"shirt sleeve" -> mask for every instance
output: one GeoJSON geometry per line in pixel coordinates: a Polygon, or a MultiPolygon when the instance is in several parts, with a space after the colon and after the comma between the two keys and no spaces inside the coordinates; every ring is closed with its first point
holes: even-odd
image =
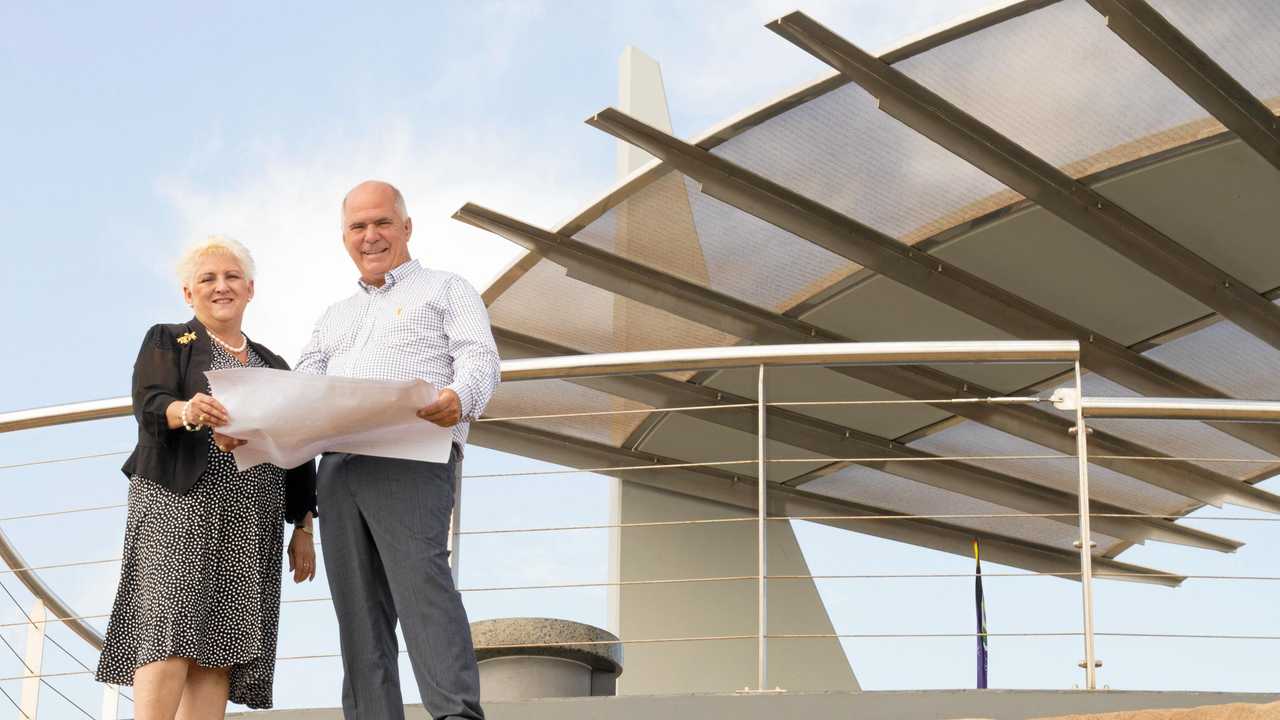
{"type": "Polygon", "coordinates": [[[482,414],[500,379],[500,360],[492,334],[489,318],[480,295],[462,278],[454,277],[449,284],[445,315],[445,330],[448,336],[449,350],[453,363],[453,381],[446,387],[457,393],[461,404],[462,421],[473,421],[482,414]]]}
{"type": "Polygon", "coordinates": [[[179,366],[179,352],[169,344],[177,342],[160,324],[152,327],[144,339],[134,366],[132,382],[132,401],[134,414],[142,430],[160,444],[169,445],[174,439],[176,433],[169,428],[166,411],[169,405],[181,399],[181,372],[179,366]]]}
{"type": "Polygon", "coordinates": [[[321,329],[327,318],[330,311],[326,310],[314,327],[310,339],[302,351],[298,361],[294,367],[294,371],[314,375],[326,375],[329,358],[327,353],[324,349],[321,340],[321,329]]]}

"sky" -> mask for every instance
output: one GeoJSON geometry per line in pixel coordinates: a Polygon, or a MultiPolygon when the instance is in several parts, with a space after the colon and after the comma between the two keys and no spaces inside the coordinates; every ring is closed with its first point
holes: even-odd
{"type": "MultiPolygon", "coordinates": [[[[688,138],[829,71],[761,26],[798,7],[872,52],[974,13],[989,3],[961,0],[598,2],[203,3],[41,3],[10,0],[0,4],[0,84],[8,100],[0,131],[0,216],[11,235],[0,270],[7,352],[0,354],[0,411],[125,395],[138,342],[149,325],[188,318],[172,268],[184,244],[211,233],[227,233],[248,245],[258,261],[258,293],[245,320],[247,333],[293,360],[323,307],[353,291],[355,275],[340,245],[337,204],[347,188],[370,176],[390,180],[403,189],[416,224],[412,252],[426,264],[458,272],[481,289],[522,251],[503,240],[449,219],[453,210],[471,200],[549,228],[593,201],[615,182],[614,141],[582,122],[617,99],[617,60],[631,43],[661,62],[675,133],[688,138]]],[[[1280,634],[1268,584],[1214,584],[1206,580],[1173,591],[1113,582],[1096,586],[1099,630],[1280,634]]],[[[1275,690],[1267,648],[1256,642],[1102,638],[1103,682],[1118,689],[1275,690]]],[[[829,613],[840,633],[972,631],[972,585],[965,580],[832,581],[818,583],[829,613]]],[[[589,475],[544,475],[518,479],[475,479],[464,484],[464,529],[607,522],[607,480],[589,475]]],[[[463,587],[602,580],[607,574],[604,537],[469,537],[463,545],[463,587]]],[[[122,504],[126,486],[116,456],[0,470],[0,516],[122,504]]],[[[970,687],[973,681],[972,640],[850,640],[843,644],[864,689],[970,687]]],[[[970,570],[969,560],[797,521],[795,530],[814,574],[970,570]]],[[[124,511],[111,509],[53,518],[5,521],[2,527],[34,565],[118,556],[124,511]]],[[[986,589],[991,632],[1074,632],[1080,625],[1078,584],[1054,579],[991,578],[986,589]]],[[[1131,550],[1125,561],[1210,574],[1270,575],[1274,524],[1213,520],[1211,511],[1197,526],[1248,541],[1245,550],[1229,557],[1156,545],[1131,550]]],[[[1079,682],[1077,639],[996,638],[992,642],[992,686],[1068,688],[1079,682]]],[[[0,436],[0,466],[128,450],[134,438],[131,418],[0,436]]],[[[470,618],[547,615],[604,625],[607,616],[602,589],[467,594],[470,618]]],[[[277,679],[277,707],[334,706],[339,702],[335,659],[282,660],[277,679]]],[[[338,647],[331,607],[319,601],[284,606],[280,654],[329,655],[338,647]]],[[[63,597],[85,615],[108,612],[118,568],[104,563],[42,573],[63,597]]],[[[468,475],[549,467],[526,459],[472,447],[468,475]]],[[[99,689],[75,676],[52,680],[71,700],[97,712],[99,689]]],[[[71,703],[45,690],[41,718],[83,717],[71,703]]],[[[87,646],[59,626],[49,632],[92,667],[94,658],[87,646]]],[[[76,671],[75,663],[52,647],[45,652],[46,672],[76,671]]],[[[321,576],[314,584],[286,588],[286,600],[325,597],[321,576]]],[[[18,662],[0,647],[0,678],[19,674],[18,662]]],[[[0,624],[16,623],[21,615],[0,596],[0,624]]],[[[21,649],[22,628],[0,627],[0,636],[21,649]]],[[[22,604],[30,598],[9,575],[0,577],[22,604]]],[[[0,681],[0,688],[16,696],[18,683],[0,681]]],[[[406,674],[405,699],[417,697],[406,674]]],[[[1247,516],[1233,507],[1216,515],[1247,516]]]]}

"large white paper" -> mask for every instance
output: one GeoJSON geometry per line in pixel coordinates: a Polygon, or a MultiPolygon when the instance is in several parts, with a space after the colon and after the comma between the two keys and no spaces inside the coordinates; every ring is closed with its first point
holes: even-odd
{"type": "Polygon", "coordinates": [[[416,411],[434,401],[437,389],[423,380],[401,381],[377,380],[303,374],[267,368],[236,368],[206,371],[214,397],[227,409],[231,421],[217,431],[249,442],[233,452],[239,470],[266,462],[291,469],[327,451],[436,462],[447,462],[452,440],[452,431],[416,417],[416,411]]]}

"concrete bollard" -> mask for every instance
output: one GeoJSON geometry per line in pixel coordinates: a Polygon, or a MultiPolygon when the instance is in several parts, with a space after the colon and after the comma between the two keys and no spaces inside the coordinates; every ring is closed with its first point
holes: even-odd
{"type": "Polygon", "coordinates": [[[499,702],[554,697],[610,696],[616,694],[616,681],[622,670],[622,647],[617,637],[597,627],[567,620],[548,618],[505,618],[473,622],[471,627],[479,668],[482,702],[499,702]]]}

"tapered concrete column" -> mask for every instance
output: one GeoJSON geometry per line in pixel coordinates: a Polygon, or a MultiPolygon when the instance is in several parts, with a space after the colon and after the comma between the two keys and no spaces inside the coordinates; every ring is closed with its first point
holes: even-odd
{"type": "MultiPolygon", "coordinates": [[[[756,686],[757,587],[753,581],[609,587],[609,629],[625,640],[743,634],[748,640],[626,644],[627,673],[617,681],[619,694],[658,694],[692,692],[729,692],[756,686]]],[[[612,582],[721,576],[756,576],[757,566],[756,524],[744,522],[682,527],[634,528],[610,532],[610,578],[612,582]]],[[[615,251],[626,258],[659,266],[675,263],[687,279],[709,285],[711,280],[694,220],[694,211],[683,176],[672,171],[616,208],[615,251]],[[659,236],[641,220],[654,215],[645,203],[659,203],[667,220],[659,236]]],[[[859,687],[840,644],[834,639],[770,641],[767,658],[770,682],[789,690],[851,690],[859,687]]],[[[694,498],[614,480],[610,491],[612,524],[747,516],[741,511],[694,498]]],[[[672,130],[659,63],[630,46],[621,57],[619,109],[671,134],[672,130]]],[[[773,581],[768,589],[769,631],[774,634],[834,633],[829,618],[812,580],[773,581]]],[[[664,316],[659,310],[616,296],[613,315],[615,342],[619,350],[647,350],[632,339],[664,316]]],[[[804,575],[810,571],[788,522],[768,523],[769,574],[804,575]]],[[[619,178],[625,177],[653,159],[647,152],[620,141],[617,158],[619,178]]]]}
{"type": "MultiPolygon", "coordinates": [[[[623,586],[620,596],[620,636],[626,640],[734,635],[747,639],[626,644],[626,672],[618,681],[618,692],[625,695],[736,691],[756,684],[756,525],[753,521],[666,527],[626,528],[621,535],[621,577],[626,581],[745,576],[751,579],[740,581],[623,586]]],[[[769,682],[787,691],[860,689],[841,645],[834,639],[771,640],[768,645],[769,682]]],[[[774,580],[768,586],[769,630],[771,634],[833,634],[833,626],[812,580],[774,580]]],[[[621,518],[628,523],[754,516],[712,502],[623,482],[621,489],[621,518]]],[[[807,575],[810,571],[788,522],[771,522],[767,531],[770,575],[807,575]]]]}

